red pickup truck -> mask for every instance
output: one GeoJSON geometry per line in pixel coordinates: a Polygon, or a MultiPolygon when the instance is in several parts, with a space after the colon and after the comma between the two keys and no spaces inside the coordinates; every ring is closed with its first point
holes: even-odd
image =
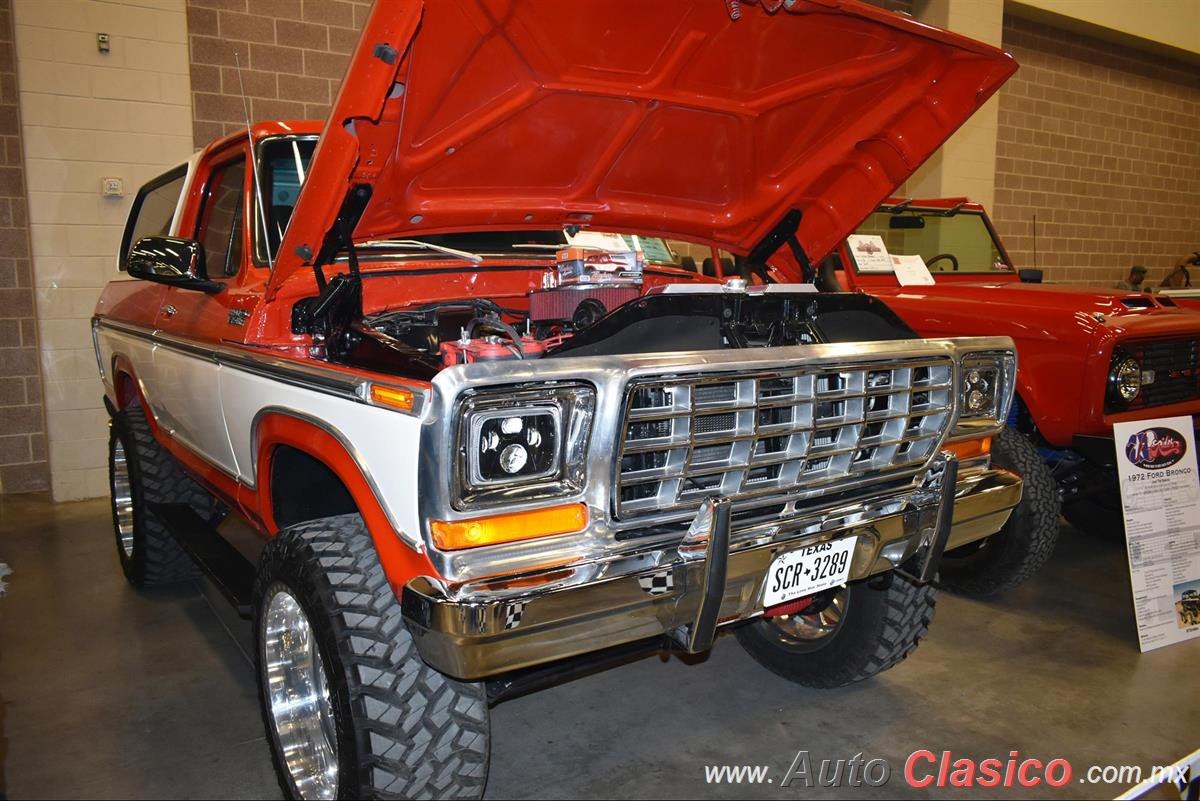
{"type": "MultiPolygon", "coordinates": [[[[817,284],[825,289],[843,288],[861,291],[883,300],[922,336],[1001,335],[1012,337],[1019,353],[1017,396],[1009,421],[1010,429],[1028,439],[1040,452],[1047,470],[1025,474],[1027,498],[1048,494],[1050,485],[1060,490],[1064,514],[1082,528],[1117,533],[1123,530],[1111,427],[1118,422],[1184,415],[1200,426],[1200,314],[1166,295],[1040,283],[1040,274],[1014,265],[982,206],[964,199],[892,199],[883,203],[821,267],[817,284]],[[903,284],[899,273],[870,252],[881,242],[891,256],[920,256],[929,271],[929,282],[903,284]],[[867,247],[856,254],[855,244],[867,247]]],[[[954,576],[954,555],[948,555],[946,577],[954,576]]]]}
{"type": "Polygon", "coordinates": [[[859,294],[821,295],[802,285],[749,286],[707,278],[656,258],[656,236],[782,265],[828,251],[942,143],[1016,68],[1002,51],[862,4],[769,0],[732,12],[722,0],[612,8],[606,2],[432,3],[379,1],[372,10],[327,123],[265,122],[219,140],[138,191],[119,256],[128,276],[103,290],[92,328],[111,417],[110,468],[116,548],[125,576],[138,588],[189,578],[198,564],[254,623],[256,658],[267,737],[285,795],[308,798],[480,796],[489,767],[489,703],[643,651],[703,652],[726,629],[765,667],[806,686],[833,687],[869,677],[902,661],[928,632],[942,553],[989,537],[1004,527],[1021,495],[1022,478],[989,458],[1013,399],[1014,347],[1006,337],[920,339],[881,302],[859,294]]]}

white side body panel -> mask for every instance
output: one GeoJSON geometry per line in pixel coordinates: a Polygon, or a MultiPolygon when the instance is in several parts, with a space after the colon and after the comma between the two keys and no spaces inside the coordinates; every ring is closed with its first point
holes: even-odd
{"type": "MultiPolygon", "coordinates": [[[[159,423],[169,434],[229,475],[237,475],[237,468],[227,432],[218,390],[220,367],[213,361],[196,357],[162,345],[154,345],[151,375],[143,380],[158,398],[152,405],[159,423]]],[[[134,367],[140,374],[141,366],[135,362],[134,367]]]]}
{"type": "MultiPolygon", "coordinates": [[[[128,359],[133,366],[150,409],[161,427],[200,457],[249,488],[258,485],[256,458],[258,447],[255,423],[265,411],[279,411],[312,420],[341,441],[358,465],[395,528],[410,545],[423,548],[417,505],[417,475],[422,419],[261,376],[137,336],[101,327],[96,333],[102,363],[109,367],[116,352],[128,359]]],[[[111,369],[106,369],[105,382],[112,389],[111,369]]]]}

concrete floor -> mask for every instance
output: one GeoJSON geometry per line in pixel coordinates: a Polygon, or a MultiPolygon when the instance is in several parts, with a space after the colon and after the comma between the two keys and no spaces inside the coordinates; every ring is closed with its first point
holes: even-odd
{"type": "MultiPolygon", "coordinates": [[[[1196,682],[1200,640],[1143,655],[1138,652],[1122,546],[1068,530],[1049,569],[1001,602],[985,603],[942,595],[931,636],[908,661],[873,681],[836,691],[815,691],[788,684],[756,665],[729,636],[721,639],[709,658],[694,664],[650,658],[502,704],[493,710],[494,745],[487,797],[811,797],[902,798],[954,793],[910,790],[901,777],[905,758],[919,747],[980,759],[1018,750],[1025,757],[1070,759],[1076,776],[1064,789],[1033,788],[1022,797],[1113,797],[1122,787],[1081,783],[1088,765],[1154,765],[1174,761],[1200,746],[1200,695],[1196,682]],[[799,749],[809,749],[814,761],[854,757],[888,759],[893,776],[885,788],[819,788],[705,784],[705,764],[769,765],[777,783],[799,749]]],[[[243,646],[246,628],[200,585],[165,592],[136,593],[120,577],[105,500],[55,506],[35,498],[0,500],[0,560],[13,568],[8,596],[0,598],[0,797],[278,798],[258,710],[253,673],[243,646]]],[[[980,797],[1012,796],[1014,790],[974,790],[980,797]]]]}

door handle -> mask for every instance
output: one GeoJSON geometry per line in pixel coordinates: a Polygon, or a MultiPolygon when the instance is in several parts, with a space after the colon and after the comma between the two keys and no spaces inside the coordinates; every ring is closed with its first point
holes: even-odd
{"type": "Polygon", "coordinates": [[[162,312],[168,317],[173,317],[177,313],[177,309],[172,305],[168,304],[162,308],[162,312]]]}

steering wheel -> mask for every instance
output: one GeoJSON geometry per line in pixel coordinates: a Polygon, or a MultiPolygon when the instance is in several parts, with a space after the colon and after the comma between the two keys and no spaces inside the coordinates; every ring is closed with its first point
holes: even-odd
{"type": "Polygon", "coordinates": [[[949,260],[951,263],[951,268],[954,272],[959,270],[959,264],[957,259],[952,253],[942,253],[934,256],[926,262],[926,266],[931,268],[934,263],[940,260],[949,260]]]}

